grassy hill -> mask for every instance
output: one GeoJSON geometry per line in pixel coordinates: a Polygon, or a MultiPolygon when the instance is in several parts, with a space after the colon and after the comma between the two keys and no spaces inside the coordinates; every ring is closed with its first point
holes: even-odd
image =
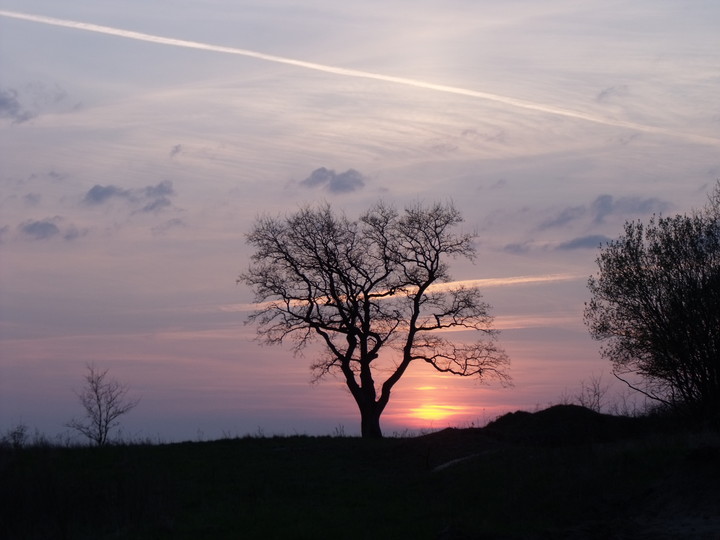
{"type": "Polygon", "coordinates": [[[374,440],[340,437],[297,437],[247,438],[159,445],[123,445],[100,448],[37,447],[0,450],[0,529],[5,538],[113,538],[154,539],[211,538],[478,539],[527,538],[720,538],[720,435],[716,432],[663,427],[645,419],[611,417],[565,404],[534,413],[511,413],[480,429],[449,429],[419,437],[374,440]]]}

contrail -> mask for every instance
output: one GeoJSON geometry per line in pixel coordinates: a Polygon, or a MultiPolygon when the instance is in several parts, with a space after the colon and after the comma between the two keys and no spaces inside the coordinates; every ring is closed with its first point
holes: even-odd
{"type": "Polygon", "coordinates": [[[245,49],[221,46],[154,35],[88,23],[10,11],[0,10],[0,16],[126,38],[160,44],[243,56],[342,76],[375,80],[440,92],[477,98],[523,109],[581,120],[593,123],[651,133],[674,136],[679,136],[707,144],[718,145],[720,140],[715,138],[679,132],[673,130],[605,118],[581,112],[500,95],[452,86],[427,82],[419,80],[333,66],[273,55],[245,49]]]}
{"type": "MultiPolygon", "coordinates": [[[[587,277],[583,276],[570,274],[546,274],[548,275],[524,276],[518,276],[499,278],[491,278],[468,280],[461,280],[431,285],[428,290],[431,292],[440,292],[449,290],[460,287],[469,288],[485,288],[509,286],[543,283],[574,280],[587,277]]],[[[256,303],[229,304],[209,308],[213,311],[218,310],[224,312],[242,312],[263,309],[272,306],[275,302],[256,303]]],[[[297,305],[302,305],[302,301],[297,301],[297,305]]]]}
{"type": "Polygon", "coordinates": [[[587,277],[573,274],[546,274],[548,275],[525,276],[518,276],[499,278],[491,278],[468,280],[463,280],[437,284],[430,287],[431,290],[441,290],[458,287],[475,288],[483,288],[509,286],[549,282],[566,281],[578,279],[587,277]]]}

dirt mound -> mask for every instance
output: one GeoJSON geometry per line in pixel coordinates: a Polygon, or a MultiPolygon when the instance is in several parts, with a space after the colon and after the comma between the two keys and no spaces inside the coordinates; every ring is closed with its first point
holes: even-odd
{"type": "Polygon", "coordinates": [[[635,418],[613,416],[599,413],[578,405],[557,405],[534,413],[522,411],[505,414],[483,428],[484,433],[499,440],[517,443],[549,445],[581,444],[591,442],[610,442],[642,433],[644,427],[641,421],[635,418]]]}

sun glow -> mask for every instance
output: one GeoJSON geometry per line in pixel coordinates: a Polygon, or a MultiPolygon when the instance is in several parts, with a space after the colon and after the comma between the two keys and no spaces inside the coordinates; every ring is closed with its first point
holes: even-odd
{"type": "Polygon", "coordinates": [[[463,406],[451,405],[427,404],[422,404],[420,407],[410,409],[410,413],[413,418],[432,421],[443,420],[455,415],[464,413],[468,411],[468,407],[463,406]]]}

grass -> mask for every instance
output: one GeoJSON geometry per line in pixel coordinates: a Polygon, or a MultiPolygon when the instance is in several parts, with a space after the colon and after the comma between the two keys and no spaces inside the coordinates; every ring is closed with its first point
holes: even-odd
{"type": "Polygon", "coordinates": [[[558,414],[521,416],[523,423],[534,417],[539,425],[526,424],[525,439],[510,416],[482,429],[453,429],[418,437],[369,441],[345,437],[261,437],[175,444],[69,448],[55,447],[5,448],[0,451],[0,528],[7,538],[131,538],[135,539],[230,538],[462,539],[481,538],[664,538],[720,537],[720,442],[719,434],[676,429],[670,432],[638,423],[634,430],[625,425],[617,437],[608,428],[599,436],[572,429],[571,409],[562,409],[558,414]],[[557,432],[555,440],[535,437],[539,433],[557,432]],[[567,441],[568,429],[576,435],[567,441]]]}

